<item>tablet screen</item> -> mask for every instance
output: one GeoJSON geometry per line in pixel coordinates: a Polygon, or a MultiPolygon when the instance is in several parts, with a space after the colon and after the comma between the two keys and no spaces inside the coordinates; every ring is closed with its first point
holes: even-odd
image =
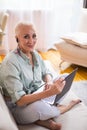
{"type": "Polygon", "coordinates": [[[75,76],[78,69],[77,67],[75,70],[74,70],[67,76],[65,78],[66,83],[61,93],[56,95],[53,105],[56,105],[58,102],[60,100],[64,97],[66,93],[70,90],[72,82],[73,82],[75,76]]]}

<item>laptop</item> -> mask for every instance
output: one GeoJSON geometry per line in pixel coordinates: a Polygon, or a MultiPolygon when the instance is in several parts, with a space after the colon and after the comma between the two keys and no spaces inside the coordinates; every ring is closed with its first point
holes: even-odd
{"type": "Polygon", "coordinates": [[[53,105],[57,105],[65,96],[70,89],[75,76],[78,69],[77,67],[75,70],[74,70],[67,76],[65,78],[66,83],[61,93],[56,95],[53,105]]]}

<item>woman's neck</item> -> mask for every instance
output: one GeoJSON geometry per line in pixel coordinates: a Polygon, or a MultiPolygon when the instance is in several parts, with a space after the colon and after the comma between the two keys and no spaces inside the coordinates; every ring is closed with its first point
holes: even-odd
{"type": "Polygon", "coordinates": [[[33,56],[31,51],[28,51],[26,52],[19,47],[17,48],[22,51],[29,59],[32,66],[33,68],[34,66],[33,56]]]}

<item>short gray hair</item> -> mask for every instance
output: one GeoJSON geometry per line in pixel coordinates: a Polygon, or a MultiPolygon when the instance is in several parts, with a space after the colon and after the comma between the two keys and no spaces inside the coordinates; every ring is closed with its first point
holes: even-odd
{"type": "Polygon", "coordinates": [[[33,24],[28,22],[21,22],[17,23],[17,25],[15,27],[15,33],[17,36],[20,32],[20,28],[22,28],[22,29],[26,26],[27,26],[33,29],[34,31],[35,29],[33,28],[35,28],[33,24]]]}

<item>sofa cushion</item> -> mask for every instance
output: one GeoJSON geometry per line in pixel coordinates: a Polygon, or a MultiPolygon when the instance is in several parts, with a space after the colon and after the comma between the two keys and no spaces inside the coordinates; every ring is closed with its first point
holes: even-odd
{"type": "Polygon", "coordinates": [[[4,101],[4,99],[0,91],[0,122],[1,120],[0,126],[0,130],[18,130],[18,128],[13,118],[6,105],[4,101]]]}
{"type": "Polygon", "coordinates": [[[60,38],[62,39],[66,42],[70,44],[73,44],[79,46],[83,48],[87,48],[87,33],[79,32],[74,32],[76,33],[71,33],[66,35],[60,38]]]}
{"type": "MultiPolygon", "coordinates": [[[[57,122],[62,123],[62,130],[86,130],[87,128],[87,106],[84,105],[82,101],[81,103],[75,106],[69,111],[65,113],[60,116],[58,116],[60,117],[56,119],[57,122]]],[[[72,92],[74,91],[70,90],[66,97],[62,102],[62,104],[66,104],[64,105],[68,104],[73,98],[73,100],[79,98],[72,92]]]]}
{"type": "MultiPolygon", "coordinates": [[[[55,118],[55,121],[62,124],[62,129],[60,130],[87,130],[87,108],[81,101],[81,103],[72,108],[71,110],[61,115],[57,118],[55,118]]],[[[48,130],[47,128],[39,126],[34,124],[29,124],[31,125],[19,125],[19,130],[48,130]]],[[[78,99],[78,97],[70,90],[66,97],[65,98],[65,99],[60,103],[65,105],[67,104],[72,100],[78,99]]]]}
{"type": "Polygon", "coordinates": [[[55,45],[58,50],[59,51],[61,55],[61,59],[70,63],[71,63],[83,66],[87,67],[87,49],[81,47],[71,44],[68,43],[62,40],[60,43],[56,43],[55,45]]]}

